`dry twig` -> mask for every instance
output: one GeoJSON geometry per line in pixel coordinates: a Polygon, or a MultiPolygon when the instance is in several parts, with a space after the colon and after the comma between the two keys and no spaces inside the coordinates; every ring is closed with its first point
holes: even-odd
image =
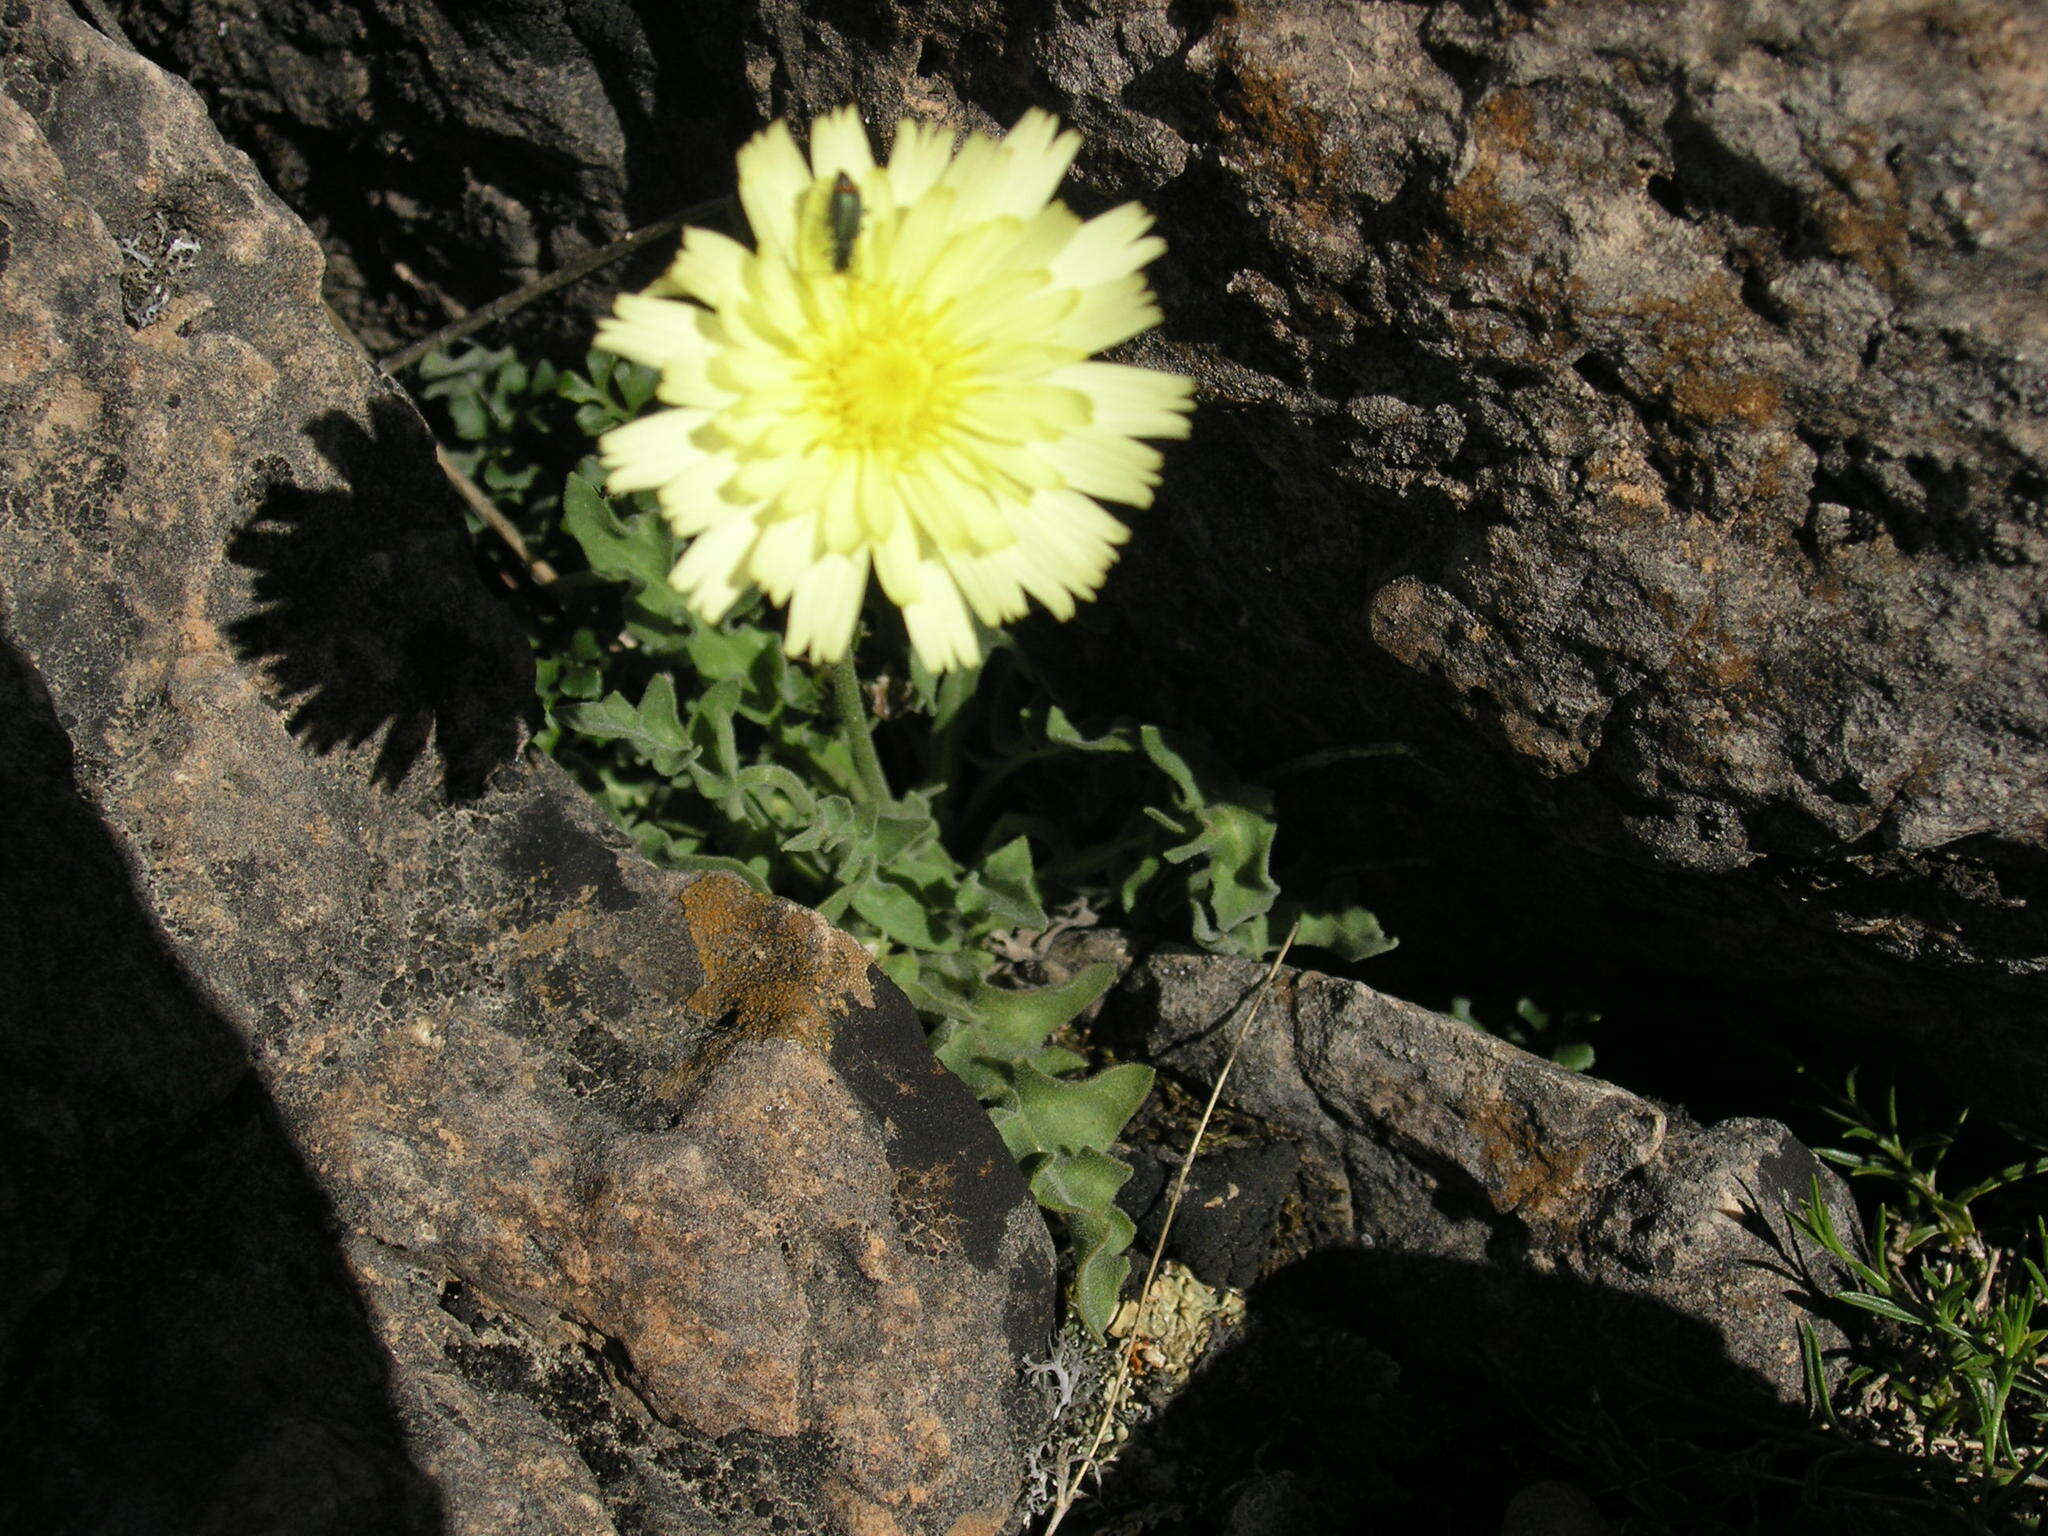
{"type": "Polygon", "coordinates": [[[378,368],[387,375],[394,375],[415,363],[431,351],[458,341],[556,290],[635,253],[689,223],[704,219],[730,201],[726,196],[701,203],[668,216],[583,255],[568,264],[477,309],[381,360],[378,368]]]}
{"type": "Polygon", "coordinates": [[[490,500],[481,488],[455,464],[445,448],[436,444],[436,459],[445,476],[470,509],[504,542],[523,564],[536,586],[548,587],[559,575],[548,562],[532,554],[518,529],[490,500]]]}

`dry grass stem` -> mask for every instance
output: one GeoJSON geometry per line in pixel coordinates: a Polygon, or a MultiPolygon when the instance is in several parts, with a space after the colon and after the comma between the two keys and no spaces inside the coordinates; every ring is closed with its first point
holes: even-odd
{"type": "Polygon", "coordinates": [[[500,512],[476,483],[455,464],[446,449],[436,444],[437,463],[465,503],[515,554],[537,586],[547,587],[557,579],[558,574],[548,562],[533,555],[516,526],[500,512]]]}
{"type": "MultiPolygon", "coordinates": [[[[1220,1068],[1175,1179],[1138,1298],[1137,1316],[1144,1317],[1190,1173],[1236,1060],[1262,1010],[1267,995],[1296,938],[1300,922],[1297,918],[1248,1002],[1220,1068]]],[[[1140,1340],[1134,1335],[1117,1350],[1118,1366],[1106,1393],[1101,1415],[1087,1449],[1062,1483],[1042,1536],[1054,1536],[1090,1474],[1113,1424],[1130,1379],[1132,1355],[1140,1340]]]]}
{"type": "Polygon", "coordinates": [[[560,268],[477,309],[379,361],[378,367],[387,375],[394,375],[422,359],[427,353],[460,340],[560,288],[638,252],[655,241],[716,212],[731,200],[725,196],[700,203],[647,225],[582,256],[560,268]]]}

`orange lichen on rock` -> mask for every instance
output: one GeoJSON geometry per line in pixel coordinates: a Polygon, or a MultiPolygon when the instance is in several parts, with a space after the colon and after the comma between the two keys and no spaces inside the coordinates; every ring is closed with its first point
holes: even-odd
{"type": "Polygon", "coordinates": [[[704,979],[687,1000],[687,1007],[710,1019],[732,1018],[736,1034],[759,1038],[780,1037],[798,1040],[823,1055],[830,1053],[834,1020],[854,1005],[871,1009],[876,1001],[870,976],[872,957],[857,942],[808,909],[758,893],[736,876],[712,873],[689,883],[679,895],[696,941],[704,979]]]}
{"type": "Polygon", "coordinates": [[[1219,126],[1244,150],[1251,171],[1285,190],[1287,206],[1308,224],[1328,232],[1343,226],[1350,215],[1346,186],[1349,152],[1296,87],[1289,71],[1263,60],[1243,41],[1243,17],[1231,17],[1219,29],[1220,53],[1235,79],[1236,89],[1226,93],[1217,114],[1219,126]]]}
{"type": "Polygon", "coordinates": [[[1504,91],[1490,98],[1476,111],[1469,134],[1473,165],[1444,194],[1444,208],[1466,239],[1503,250],[1524,251],[1533,243],[1534,228],[1528,215],[1503,192],[1503,161],[1513,156],[1539,166],[1550,163],[1553,153],[1537,139],[1534,112],[1526,91],[1504,91]]]}

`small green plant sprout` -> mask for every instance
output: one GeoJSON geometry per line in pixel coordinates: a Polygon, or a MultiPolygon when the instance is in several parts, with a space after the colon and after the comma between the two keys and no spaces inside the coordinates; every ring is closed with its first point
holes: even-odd
{"type": "Polygon", "coordinates": [[[1878,1443],[1957,1470],[1965,1478],[1972,1529],[2036,1528],[2048,1500],[2048,1227],[2039,1218],[2018,1242],[1995,1241],[1979,1224],[1983,1204],[2019,1183],[2048,1172],[2048,1156],[2013,1162],[1954,1192],[1944,1187],[1940,1173],[1966,1117],[1935,1133],[1908,1137],[1900,1128],[1895,1090],[1879,1112],[1862,1100],[1853,1072],[1831,1113],[1848,1144],[1819,1154],[1880,1191],[1867,1254],[1838,1228],[1821,1197],[1818,1180],[1795,1220],[1854,1280],[1834,1300],[1873,1321],[1832,1400],[1819,1376],[1818,1348],[1807,1336],[1809,1386],[1831,1421],[1861,1429],[1878,1443]]]}
{"type": "Polygon", "coordinates": [[[1449,1010],[1451,1017],[1574,1072],[1590,1072],[1596,1058],[1593,1046],[1583,1038],[1583,1032],[1600,1022],[1601,1015],[1570,1010],[1555,1015],[1542,1009],[1529,997],[1519,998],[1515,1009],[1516,1021],[1494,1027],[1474,1016],[1470,997],[1454,997],[1449,1010]]]}

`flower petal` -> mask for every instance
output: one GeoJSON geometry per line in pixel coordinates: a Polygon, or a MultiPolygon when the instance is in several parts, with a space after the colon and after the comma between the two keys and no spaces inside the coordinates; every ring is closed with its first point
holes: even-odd
{"type": "Polygon", "coordinates": [[[905,118],[897,124],[888,166],[888,178],[895,205],[906,208],[915,205],[931,190],[944,172],[951,158],[953,135],[942,128],[905,118]]]}
{"type": "Polygon", "coordinates": [[[1001,142],[1006,166],[996,201],[996,212],[1029,218],[1045,206],[1071,166],[1081,147],[1081,136],[1073,130],[1061,132],[1057,118],[1036,108],[1027,110],[1001,142]]]}
{"type": "Polygon", "coordinates": [[[786,605],[802,576],[821,556],[815,521],[805,518],[791,518],[768,523],[760,529],[748,563],[748,570],[754,581],[776,603],[786,605]]]}
{"type": "Polygon", "coordinates": [[[810,164],[812,175],[818,180],[830,182],[843,170],[857,182],[864,181],[874,166],[869,138],[856,107],[848,104],[813,121],[810,134],[810,164]]]}
{"type": "Polygon", "coordinates": [[[692,298],[715,309],[736,300],[744,289],[743,267],[754,258],[743,244],[721,233],[693,227],[685,229],[681,249],[671,265],[650,291],[669,292],[692,298]]]}
{"type": "Polygon", "coordinates": [[[714,349],[701,327],[706,310],[677,300],[638,294],[620,294],[615,301],[613,315],[600,320],[595,340],[604,350],[659,369],[673,358],[684,357],[701,360],[714,349]]]}
{"type": "Polygon", "coordinates": [[[659,486],[655,494],[663,516],[677,536],[689,538],[715,525],[736,518],[752,520],[756,507],[749,499],[736,493],[733,487],[736,466],[732,460],[723,456],[707,456],[689,469],[659,486]]]}
{"type": "Polygon", "coordinates": [[[826,554],[808,567],[798,579],[790,603],[785,648],[790,654],[805,655],[820,663],[835,661],[849,651],[868,579],[868,555],[864,549],[852,555],[826,554]]]}
{"type": "Polygon", "coordinates": [[[1150,215],[1139,205],[1134,203],[1116,207],[1083,223],[1053,262],[1054,280],[1078,286],[1101,283],[1129,276],[1164,252],[1164,241],[1147,234],[1153,223],[1150,215]]]}
{"type": "Polygon", "coordinates": [[[934,671],[975,666],[980,658],[980,642],[957,584],[943,566],[934,561],[922,564],[918,572],[920,596],[903,606],[905,622],[913,646],[921,660],[934,671]]]}
{"type": "Polygon", "coordinates": [[[1034,537],[993,558],[1003,560],[1012,574],[1054,617],[1064,620],[1072,616],[1075,597],[1091,597],[1099,589],[1115,556],[1115,547],[1128,539],[1128,529],[1088,498],[1069,492],[1051,492],[1035,497],[1031,509],[1034,537]]]}
{"type": "Polygon", "coordinates": [[[919,533],[911,518],[907,517],[898,522],[888,535],[876,545],[874,550],[876,574],[886,596],[901,609],[922,598],[924,586],[924,567],[919,533]]]}
{"type": "Polygon", "coordinates": [[[1014,562],[1005,551],[990,555],[949,555],[944,562],[977,619],[986,626],[993,628],[1022,617],[1029,610],[1025,592],[1012,567],[1014,562]]]}
{"type": "Polygon", "coordinates": [[[935,459],[922,473],[899,476],[898,487],[906,514],[933,549],[976,554],[1003,547],[1017,538],[1014,524],[982,478],[969,470],[965,473],[944,459],[935,459]]]}
{"type": "Polygon", "coordinates": [[[606,488],[616,494],[654,488],[688,471],[706,458],[706,453],[691,440],[691,434],[709,418],[704,410],[676,409],[654,412],[606,432],[598,440],[599,461],[609,471],[606,488]]]}
{"type": "Polygon", "coordinates": [[[1013,382],[982,390],[960,402],[956,417],[964,428],[997,443],[1026,443],[1049,438],[1089,426],[1095,417],[1091,396],[1083,391],[1039,382],[1013,382]]]}
{"type": "Polygon", "coordinates": [[[705,620],[716,623],[726,614],[747,588],[742,569],[759,533],[751,519],[733,518],[717,523],[695,538],[670,574],[671,585],[684,592],[694,610],[705,620]]]}
{"type": "Polygon", "coordinates": [[[1126,365],[1091,361],[1065,367],[1047,375],[1043,383],[1082,391],[1094,405],[1093,426],[1100,431],[1139,437],[1180,439],[1189,436],[1193,381],[1185,376],[1126,365]]]}
{"type": "Polygon", "coordinates": [[[1162,459],[1156,448],[1127,437],[1092,430],[1067,434],[1036,446],[1036,454],[1049,466],[1064,477],[1068,487],[1085,495],[1100,497],[1141,508],[1150,506],[1162,459]]]}
{"type": "Polygon", "coordinates": [[[1135,274],[1081,290],[1081,303],[1055,326],[1053,338],[1077,349],[1082,357],[1125,341],[1159,323],[1161,314],[1142,278],[1135,274]]]}
{"type": "Polygon", "coordinates": [[[799,202],[812,181],[811,173],[785,121],[777,120],[747,143],[738,153],[738,188],[741,202],[761,255],[787,258],[796,246],[796,219],[799,202]]]}

